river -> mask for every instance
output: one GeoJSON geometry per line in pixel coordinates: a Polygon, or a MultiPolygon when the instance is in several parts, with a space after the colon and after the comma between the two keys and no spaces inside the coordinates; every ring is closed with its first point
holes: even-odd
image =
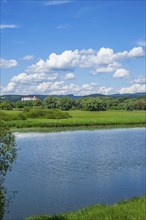
{"type": "Polygon", "coordinates": [[[5,183],[8,193],[16,191],[13,201],[9,208],[9,213],[5,215],[4,220],[21,220],[27,216],[39,214],[53,214],[75,210],[79,208],[98,203],[112,204],[121,200],[141,195],[145,193],[145,167],[146,163],[145,154],[145,144],[146,132],[145,128],[129,128],[125,129],[90,130],[82,131],[73,131],[50,133],[15,133],[16,140],[18,151],[18,155],[16,161],[13,165],[12,171],[7,175],[5,183]]]}

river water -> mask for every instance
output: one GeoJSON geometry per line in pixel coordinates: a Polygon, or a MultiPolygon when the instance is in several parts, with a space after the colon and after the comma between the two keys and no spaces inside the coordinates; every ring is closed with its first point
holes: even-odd
{"type": "Polygon", "coordinates": [[[79,208],[99,203],[112,204],[121,200],[142,195],[146,193],[145,184],[145,169],[146,161],[145,154],[146,128],[129,128],[127,129],[90,130],[82,131],[74,131],[50,133],[15,133],[17,146],[19,149],[16,161],[13,165],[12,171],[7,175],[5,183],[7,190],[9,194],[16,191],[13,201],[9,208],[9,214],[5,214],[4,220],[21,220],[27,216],[39,214],[53,214],[75,210],[79,208]]]}

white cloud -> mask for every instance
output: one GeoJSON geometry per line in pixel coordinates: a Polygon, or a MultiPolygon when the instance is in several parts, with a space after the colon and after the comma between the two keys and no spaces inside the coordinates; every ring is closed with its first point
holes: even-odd
{"type": "Polygon", "coordinates": [[[0,29],[13,29],[18,28],[18,26],[14,24],[1,24],[0,27],[0,29]]]}
{"type": "Polygon", "coordinates": [[[130,83],[132,84],[146,84],[146,77],[140,76],[139,78],[135,79],[130,83]]]}
{"type": "Polygon", "coordinates": [[[15,93],[16,92],[17,84],[13,82],[9,82],[7,86],[3,88],[2,93],[7,94],[11,93],[15,93]]]}
{"type": "Polygon", "coordinates": [[[45,73],[39,73],[29,74],[24,72],[12,77],[11,82],[18,83],[22,83],[23,85],[23,83],[27,84],[38,83],[44,81],[53,81],[57,79],[58,75],[57,73],[51,74],[49,75],[45,73]]]}
{"type": "Polygon", "coordinates": [[[17,66],[18,64],[16,60],[8,60],[0,58],[0,68],[5,68],[3,69],[10,68],[17,66]]]}
{"type": "Polygon", "coordinates": [[[128,87],[121,88],[119,91],[120,94],[131,93],[135,93],[146,92],[146,85],[136,84],[134,84],[128,87]]]}
{"type": "Polygon", "coordinates": [[[129,71],[126,70],[126,69],[120,68],[122,69],[117,69],[114,74],[113,77],[116,78],[123,78],[129,76],[129,71]]]}
{"type": "Polygon", "coordinates": [[[69,73],[65,74],[66,75],[62,78],[65,80],[71,80],[75,79],[75,75],[72,73],[69,73]]]}
{"type": "Polygon", "coordinates": [[[64,51],[62,54],[58,55],[55,53],[50,54],[49,58],[45,61],[41,59],[36,64],[29,67],[28,70],[30,72],[46,72],[54,70],[70,71],[74,69],[77,65],[77,64],[79,57],[78,52],[77,50],[73,51],[69,50],[68,51],[64,51]]]}
{"type": "Polygon", "coordinates": [[[30,84],[26,84],[30,79],[28,80],[26,76],[26,73],[19,74],[19,77],[15,78],[13,76],[13,79],[7,86],[2,89],[2,93],[5,94],[35,94],[62,95],[72,94],[77,95],[86,95],[98,93],[105,94],[110,94],[112,90],[112,88],[100,87],[95,83],[77,84],[72,84],[74,83],[68,84],[66,84],[65,81],[44,81],[40,82],[36,80],[32,80],[30,84]]]}
{"type": "Polygon", "coordinates": [[[80,50],[67,50],[60,54],[53,53],[49,55],[48,59],[45,61],[42,59],[40,60],[35,64],[31,66],[26,70],[29,72],[42,72],[57,71],[71,71],[71,72],[78,68],[86,69],[90,69],[94,72],[110,72],[114,71],[120,67],[118,66],[122,65],[118,62],[124,59],[130,59],[134,58],[143,57],[144,56],[144,52],[142,47],[136,47],[134,48],[128,52],[129,51],[117,52],[119,53],[114,53],[113,49],[109,48],[102,48],[98,51],[96,51],[92,49],[85,50],[85,49],[78,51],[80,50]]]}
{"type": "Polygon", "coordinates": [[[27,55],[22,58],[22,59],[26,61],[33,60],[34,58],[34,56],[32,55],[27,55]]]}
{"type": "Polygon", "coordinates": [[[72,2],[68,0],[51,0],[44,3],[46,4],[44,5],[49,6],[55,6],[65,4],[72,2]]]}
{"type": "Polygon", "coordinates": [[[128,56],[130,58],[135,58],[144,56],[144,51],[142,47],[137,47],[133,48],[133,49],[129,51],[128,56]]]}
{"type": "MultiPolygon", "coordinates": [[[[8,85],[3,89],[3,93],[24,94],[64,94],[85,95],[99,93],[105,94],[109,94],[114,90],[110,87],[104,87],[92,82],[92,83],[77,84],[71,83],[67,80],[71,80],[75,78],[75,71],[81,70],[88,70],[89,72],[93,72],[94,75],[100,73],[109,73],[114,72],[113,78],[121,78],[129,76],[129,71],[120,66],[123,66],[121,62],[125,59],[131,59],[145,56],[142,47],[136,47],[128,51],[121,51],[116,53],[110,48],[101,48],[98,50],[89,49],[75,50],[66,50],[60,54],[52,53],[49,56],[47,60],[40,59],[37,63],[30,66],[24,72],[12,77],[8,85]]],[[[9,68],[13,66],[17,65],[17,61],[13,60],[7,60],[1,59],[1,66],[4,68],[9,68]]],[[[135,88],[140,89],[140,86],[135,87],[132,85],[134,87],[128,87],[122,88],[118,91],[123,92],[127,90],[131,90],[135,88]]],[[[135,81],[135,85],[140,84],[140,78],[139,81],[135,81]]],[[[28,54],[25,59],[30,59],[27,56],[33,56],[28,54]]]]}
{"type": "Polygon", "coordinates": [[[97,72],[95,73],[92,74],[95,75],[98,73],[107,73],[115,71],[119,66],[120,68],[120,64],[116,62],[114,62],[105,66],[97,67],[95,71],[97,72]]]}

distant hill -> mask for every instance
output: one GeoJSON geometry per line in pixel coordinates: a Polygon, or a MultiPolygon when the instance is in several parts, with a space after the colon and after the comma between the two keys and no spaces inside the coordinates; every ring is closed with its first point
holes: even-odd
{"type": "MultiPolygon", "coordinates": [[[[117,98],[124,97],[133,98],[142,97],[146,96],[146,92],[141,93],[127,94],[116,94],[108,95],[98,94],[94,94],[83,96],[74,96],[73,94],[63,95],[54,95],[57,97],[64,97],[66,96],[73,99],[77,99],[85,97],[108,97],[106,96],[111,97],[117,98]]],[[[42,100],[48,96],[50,95],[34,95],[36,94],[32,95],[14,95],[8,94],[10,95],[4,95],[0,97],[1,100],[5,100],[13,102],[17,102],[17,101],[21,100],[22,97],[26,97],[27,96],[31,97],[35,96],[40,99],[42,100]]]]}
{"type": "Polygon", "coordinates": [[[124,97],[133,98],[142,97],[146,96],[146,92],[141,92],[143,93],[137,93],[129,94],[131,93],[123,94],[116,94],[110,95],[113,97],[118,97],[116,98],[120,97],[124,97]]]}

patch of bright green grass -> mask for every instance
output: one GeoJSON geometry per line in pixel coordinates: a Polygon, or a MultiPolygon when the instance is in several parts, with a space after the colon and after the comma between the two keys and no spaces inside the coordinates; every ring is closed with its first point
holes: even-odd
{"type": "Polygon", "coordinates": [[[123,201],[119,203],[113,205],[107,206],[109,205],[102,205],[98,204],[90,207],[80,209],[74,212],[67,213],[54,216],[41,215],[39,216],[29,217],[24,220],[146,220],[146,195],[144,195],[144,196],[127,200],[128,201],[123,201]]]}
{"type": "Polygon", "coordinates": [[[19,116],[20,112],[12,111],[4,111],[4,112],[10,120],[7,120],[6,123],[9,127],[17,129],[24,128],[63,128],[67,127],[71,128],[84,127],[95,127],[95,128],[104,126],[117,127],[117,126],[121,127],[126,126],[124,127],[131,126],[136,126],[142,125],[140,126],[145,126],[146,122],[146,112],[144,111],[130,111],[132,112],[124,111],[107,111],[99,112],[77,111],[67,111],[67,113],[72,117],[65,119],[47,119],[42,117],[32,118],[26,118],[26,120],[19,119],[20,115],[19,116]],[[14,121],[14,114],[16,119],[14,121]],[[16,117],[18,113],[19,117],[16,117]]]}

